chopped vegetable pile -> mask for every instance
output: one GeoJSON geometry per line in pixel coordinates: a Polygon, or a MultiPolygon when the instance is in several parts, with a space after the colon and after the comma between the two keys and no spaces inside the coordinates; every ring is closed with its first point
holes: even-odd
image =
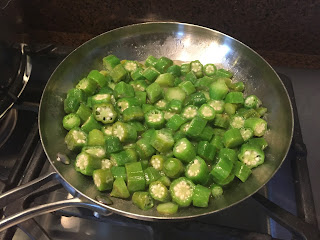
{"type": "Polygon", "coordinates": [[[134,205],[143,210],[155,207],[160,214],[175,214],[179,208],[191,206],[198,207],[207,207],[209,202],[222,195],[225,187],[233,181],[246,181],[254,168],[264,163],[264,150],[268,145],[263,137],[267,129],[267,122],[262,118],[267,111],[258,97],[254,95],[244,96],[245,83],[232,81],[233,73],[224,69],[219,69],[213,64],[202,65],[198,60],[178,65],[166,57],[156,58],[150,55],[143,64],[136,61],[122,60],[113,55],[103,58],[103,69],[93,70],[73,88],[69,90],[64,101],[64,110],[66,114],[63,120],[63,126],[68,132],[64,140],[68,148],[78,154],[74,162],[77,171],[92,178],[98,190],[109,192],[111,197],[131,199],[134,205]]]}

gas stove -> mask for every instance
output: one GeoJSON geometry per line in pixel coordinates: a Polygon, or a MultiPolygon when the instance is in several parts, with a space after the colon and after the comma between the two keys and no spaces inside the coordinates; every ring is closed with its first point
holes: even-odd
{"type": "MultiPolygon", "coordinates": [[[[193,220],[171,224],[160,222],[147,222],[131,219],[111,213],[103,214],[86,209],[76,208],[70,208],[39,216],[4,231],[0,232],[0,239],[95,239],[109,238],[122,239],[169,239],[174,238],[195,239],[200,235],[202,239],[280,239],[301,238],[300,234],[306,234],[305,239],[312,239],[312,233],[317,233],[317,222],[307,166],[307,152],[302,138],[292,85],[290,79],[284,75],[279,74],[288,91],[293,105],[295,121],[294,135],[291,148],[286,159],[274,177],[256,194],[241,203],[220,212],[193,220]]],[[[1,119],[0,136],[0,194],[15,187],[52,172],[53,170],[43,151],[38,132],[37,113],[42,92],[49,77],[57,66],[73,49],[64,46],[56,47],[49,45],[47,46],[36,46],[27,48],[32,62],[32,72],[28,83],[20,97],[16,101],[14,107],[1,119]]],[[[34,192],[8,205],[0,214],[4,216],[9,216],[28,207],[70,198],[71,196],[62,186],[59,182],[53,181],[34,192]]]]}

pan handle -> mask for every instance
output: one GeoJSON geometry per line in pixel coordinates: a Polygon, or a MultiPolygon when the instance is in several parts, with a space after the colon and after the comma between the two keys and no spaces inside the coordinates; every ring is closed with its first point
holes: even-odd
{"type": "MultiPolygon", "coordinates": [[[[69,199],[41,205],[31,208],[25,210],[17,213],[8,217],[1,219],[0,224],[0,232],[6,229],[22,222],[28,219],[44,214],[65,208],[70,207],[80,207],[90,209],[90,210],[104,214],[107,216],[111,213],[103,207],[81,198],[75,197],[70,199],[69,199]]],[[[11,203],[20,198],[30,194],[46,184],[51,181],[58,180],[61,184],[61,179],[59,175],[55,172],[50,173],[11,190],[1,195],[0,196],[0,210],[11,203]]]]}

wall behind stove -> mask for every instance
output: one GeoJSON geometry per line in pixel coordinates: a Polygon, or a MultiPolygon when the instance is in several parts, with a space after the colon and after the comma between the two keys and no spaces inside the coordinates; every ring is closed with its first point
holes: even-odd
{"type": "Polygon", "coordinates": [[[267,58],[271,57],[271,60],[286,65],[290,64],[295,65],[304,64],[308,67],[320,67],[320,1],[308,0],[232,0],[228,1],[204,0],[178,0],[172,1],[152,0],[148,1],[136,0],[79,0],[75,1],[65,0],[30,0],[26,1],[20,0],[12,0],[1,15],[5,18],[5,25],[13,27],[20,33],[19,37],[32,42],[50,42],[58,44],[72,45],[76,46],[93,37],[108,30],[134,23],[154,21],[176,21],[196,24],[212,28],[237,38],[259,52],[267,58]],[[285,58],[289,56],[291,60],[285,58]]]}

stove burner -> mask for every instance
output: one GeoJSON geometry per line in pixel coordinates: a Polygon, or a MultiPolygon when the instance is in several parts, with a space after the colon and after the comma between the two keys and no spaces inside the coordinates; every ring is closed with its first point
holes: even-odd
{"type": "Polygon", "coordinates": [[[16,125],[18,117],[18,111],[15,109],[11,109],[4,117],[0,119],[0,148],[5,144],[11,135],[16,125]]]}

